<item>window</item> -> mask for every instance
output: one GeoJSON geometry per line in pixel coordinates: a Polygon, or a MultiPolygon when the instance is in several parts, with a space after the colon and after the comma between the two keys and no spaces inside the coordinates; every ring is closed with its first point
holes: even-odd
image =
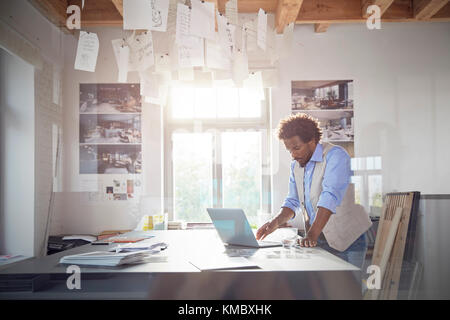
{"type": "Polygon", "coordinates": [[[351,158],[351,168],[355,174],[352,178],[352,182],[355,186],[355,202],[365,207],[368,213],[369,212],[371,216],[379,216],[381,212],[382,202],[382,172],[381,174],[382,165],[381,157],[351,158]]]}
{"type": "Polygon", "coordinates": [[[205,208],[212,207],[243,208],[252,225],[257,224],[257,212],[271,210],[270,191],[270,175],[262,169],[270,166],[269,162],[268,110],[266,92],[252,89],[220,88],[171,88],[169,106],[165,113],[165,207],[172,219],[193,222],[211,222],[205,208]]]}

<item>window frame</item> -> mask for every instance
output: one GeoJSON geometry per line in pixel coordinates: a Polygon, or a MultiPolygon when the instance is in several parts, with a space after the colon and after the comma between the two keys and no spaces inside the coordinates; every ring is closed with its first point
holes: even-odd
{"type": "MultiPolygon", "coordinates": [[[[261,132],[261,188],[260,207],[263,212],[272,212],[272,184],[270,172],[271,172],[271,138],[270,134],[271,112],[271,96],[270,89],[264,89],[265,99],[261,101],[261,117],[257,118],[225,118],[181,119],[172,117],[172,106],[170,94],[169,94],[167,106],[163,111],[163,149],[164,177],[163,181],[164,201],[164,211],[168,213],[170,221],[174,220],[175,215],[174,208],[173,159],[172,155],[173,143],[171,138],[173,133],[177,131],[194,132],[208,132],[213,134],[212,167],[213,207],[218,208],[222,207],[223,199],[223,192],[221,158],[221,132],[252,131],[257,131],[261,132]]],[[[187,221],[191,223],[195,223],[198,221],[187,221]]]]}

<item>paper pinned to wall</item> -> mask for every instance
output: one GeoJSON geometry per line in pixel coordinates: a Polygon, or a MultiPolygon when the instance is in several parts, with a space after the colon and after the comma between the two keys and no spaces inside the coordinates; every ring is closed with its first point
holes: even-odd
{"type": "Polygon", "coordinates": [[[159,99],[159,76],[160,75],[147,72],[139,72],[140,79],[140,83],[141,95],[147,97],[151,99],[159,99]]]}
{"type": "Polygon", "coordinates": [[[190,35],[189,27],[190,29],[191,10],[189,7],[182,4],[178,4],[177,17],[176,32],[176,36],[175,41],[177,45],[182,46],[193,48],[192,47],[200,46],[203,40],[202,38],[190,35]]]}
{"type": "Polygon", "coordinates": [[[96,33],[81,31],[80,32],[78,44],[75,62],[74,68],[77,70],[92,72],[95,72],[99,48],[99,41],[96,33]]]}
{"type": "Polygon", "coordinates": [[[170,55],[168,54],[157,54],[155,57],[155,72],[161,72],[159,73],[166,72],[171,72],[171,62],[170,55]]]}
{"type": "Polygon", "coordinates": [[[231,70],[231,60],[227,56],[222,46],[218,43],[216,41],[206,40],[206,66],[212,69],[231,70]]]}
{"type": "Polygon", "coordinates": [[[249,52],[250,51],[254,51],[258,50],[257,41],[257,35],[256,26],[254,21],[248,21],[243,24],[242,40],[243,44],[242,47],[243,51],[249,52]]]}
{"type": "Polygon", "coordinates": [[[236,26],[229,23],[227,19],[224,15],[217,13],[219,41],[221,45],[224,49],[224,51],[227,55],[227,56],[231,58],[233,53],[235,49],[235,36],[236,26]]]}
{"type": "Polygon", "coordinates": [[[245,52],[241,51],[239,51],[234,54],[234,56],[232,68],[232,79],[236,87],[243,87],[243,83],[249,76],[248,62],[248,58],[245,52]]]}
{"type": "Polygon", "coordinates": [[[192,10],[191,8],[190,29],[190,34],[195,36],[212,40],[214,39],[215,29],[215,16],[214,12],[215,8],[214,3],[204,1],[196,0],[191,0],[192,10]]]}
{"type": "Polygon", "coordinates": [[[204,66],[205,64],[204,43],[203,38],[199,46],[190,48],[191,47],[181,46],[178,47],[178,64],[180,68],[199,67],[204,66]]]}
{"type": "Polygon", "coordinates": [[[267,25],[267,16],[266,12],[262,9],[260,8],[258,13],[257,34],[257,43],[258,47],[262,49],[264,52],[266,49],[266,45],[267,25]]]}
{"type": "Polygon", "coordinates": [[[143,29],[148,30],[152,28],[152,12],[151,1],[145,0],[123,0],[123,30],[130,30],[143,29]]]}
{"type": "Polygon", "coordinates": [[[151,10],[152,8],[151,22],[151,26],[149,29],[151,30],[163,32],[167,31],[167,25],[169,9],[169,0],[150,0],[151,10]]]}
{"type": "Polygon", "coordinates": [[[244,80],[243,85],[244,88],[248,89],[255,94],[255,98],[256,98],[260,100],[265,100],[264,90],[263,87],[262,74],[259,70],[258,72],[251,72],[248,77],[248,79],[244,80]]]}
{"type": "Polygon", "coordinates": [[[118,67],[119,71],[118,76],[118,82],[121,83],[125,83],[128,81],[127,80],[129,61],[130,50],[128,46],[120,46],[119,49],[119,62],[118,67]]]}
{"type": "Polygon", "coordinates": [[[152,32],[147,31],[138,35],[134,34],[127,40],[127,42],[130,48],[129,67],[129,71],[145,70],[154,65],[154,58],[152,32]]]}
{"type": "Polygon", "coordinates": [[[236,26],[238,25],[238,5],[237,0],[229,0],[225,5],[225,15],[230,23],[236,26]]]}

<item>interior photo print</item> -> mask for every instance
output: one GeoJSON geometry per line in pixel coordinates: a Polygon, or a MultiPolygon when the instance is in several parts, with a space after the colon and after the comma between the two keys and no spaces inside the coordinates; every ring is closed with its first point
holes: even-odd
{"type": "MultiPolygon", "coordinates": [[[[5,316],[9,310],[39,310],[41,300],[76,300],[74,304],[105,300],[112,308],[69,308],[91,317],[91,309],[115,314],[118,300],[145,300],[145,307],[121,308],[128,313],[134,311],[170,319],[227,319],[231,317],[248,319],[335,318],[343,309],[328,307],[326,300],[373,301],[367,310],[384,310],[383,302],[400,309],[404,318],[407,307],[395,301],[410,300],[418,310],[421,300],[450,300],[450,198],[450,0],[9,0],[0,1],[0,300],[34,301],[34,308],[4,307],[5,316]]],[[[362,314],[349,308],[347,313],[362,314]]]]}
{"type": "Polygon", "coordinates": [[[346,142],[354,142],[354,113],[353,80],[329,80],[327,81],[291,81],[291,97],[292,105],[291,109],[293,113],[306,113],[318,119],[323,133],[323,141],[346,142]]]}
{"type": "Polygon", "coordinates": [[[80,84],[80,98],[79,107],[80,113],[140,113],[142,109],[141,103],[140,86],[139,84],[80,84]]]}
{"type": "Polygon", "coordinates": [[[125,143],[138,144],[142,142],[141,127],[141,114],[80,114],[80,143],[95,144],[116,144],[125,143]]]}
{"type": "Polygon", "coordinates": [[[141,173],[142,164],[141,153],[141,145],[80,145],[80,174],[132,174],[141,173]]]}

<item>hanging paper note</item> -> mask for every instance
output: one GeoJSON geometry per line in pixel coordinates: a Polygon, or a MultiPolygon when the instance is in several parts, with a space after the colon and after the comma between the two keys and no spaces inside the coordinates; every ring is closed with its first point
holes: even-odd
{"type": "Polygon", "coordinates": [[[121,46],[119,49],[119,62],[118,66],[119,70],[118,81],[119,83],[123,83],[127,82],[127,78],[129,62],[129,58],[130,50],[128,46],[121,46]]]}
{"type": "Polygon", "coordinates": [[[257,34],[255,22],[251,21],[248,21],[243,24],[243,35],[242,39],[243,43],[242,49],[246,52],[254,51],[258,49],[257,44],[257,34]]]}
{"type": "Polygon", "coordinates": [[[235,33],[236,27],[228,22],[227,18],[223,15],[218,13],[217,16],[219,36],[219,40],[221,45],[224,49],[225,53],[231,58],[232,54],[235,49],[235,33]]]}
{"type": "Polygon", "coordinates": [[[213,40],[215,32],[215,26],[214,3],[209,2],[197,0],[191,0],[192,10],[191,9],[190,28],[190,34],[199,37],[213,40]]]}
{"type": "Polygon", "coordinates": [[[151,2],[147,0],[123,0],[123,29],[127,30],[131,30],[142,29],[148,30],[152,28],[152,11],[151,2]]]}
{"type": "Polygon", "coordinates": [[[262,75],[260,71],[256,72],[253,72],[249,74],[248,79],[244,80],[244,88],[246,88],[250,90],[255,94],[255,98],[260,100],[264,100],[265,98],[263,86],[262,75]]]}
{"type": "Polygon", "coordinates": [[[182,4],[178,4],[177,9],[176,33],[176,43],[181,46],[191,47],[200,46],[202,39],[198,37],[190,35],[190,28],[191,10],[189,7],[182,4]]]}
{"type": "Polygon", "coordinates": [[[154,74],[147,72],[141,72],[139,73],[140,77],[141,95],[145,97],[147,97],[151,99],[159,99],[159,83],[158,78],[160,77],[156,74],[154,74]]]}
{"type": "Polygon", "coordinates": [[[131,36],[127,41],[128,46],[129,44],[130,50],[129,71],[145,70],[154,65],[154,61],[153,44],[152,34],[149,30],[141,34],[131,36]]]}
{"type": "Polygon", "coordinates": [[[225,15],[230,23],[236,26],[238,25],[238,7],[237,0],[230,0],[226,3],[225,8],[225,15]]]}
{"type": "Polygon", "coordinates": [[[257,36],[257,44],[264,52],[266,49],[266,44],[267,24],[267,14],[261,9],[259,9],[258,15],[257,36]]]}
{"type": "Polygon", "coordinates": [[[151,20],[151,25],[150,30],[165,32],[167,29],[167,24],[169,8],[169,0],[150,0],[151,7],[152,11],[151,20]]]}
{"type": "Polygon", "coordinates": [[[159,54],[155,56],[155,72],[161,73],[164,72],[169,72],[171,71],[170,67],[171,61],[170,56],[167,54],[159,54]]]}
{"type": "Polygon", "coordinates": [[[96,64],[98,55],[99,47],[99,41],[96,33],[80,31],[80,34],[78,44],[77,51],[74,68],[77,70],[95,72],[96,64]]]}
{"type": "Polygon", "coordinates": [[[196,67],[200,67],[205,65],[204,48],[204,42],[202,38],[201,45],[193,48],[182,46],[178,46],[178,63],[179,67],[183,68],[196,67]]]}
{"type": "Polygon", "coordinates": [[[243,87],[243,81],[247,79],[249,77],[248,62],[248,58],[245,52],[241,51],[237,51],[234,55],[232,70],[232,79],[235,84],[236,87],[243,87]]]}
{"type": "Polygon", "coordinates": [[[224,49],[219,43],[210,40],[206,40],[206,66],[212,69],[231,70],[231,61],[226,54],[224,49]]]}

